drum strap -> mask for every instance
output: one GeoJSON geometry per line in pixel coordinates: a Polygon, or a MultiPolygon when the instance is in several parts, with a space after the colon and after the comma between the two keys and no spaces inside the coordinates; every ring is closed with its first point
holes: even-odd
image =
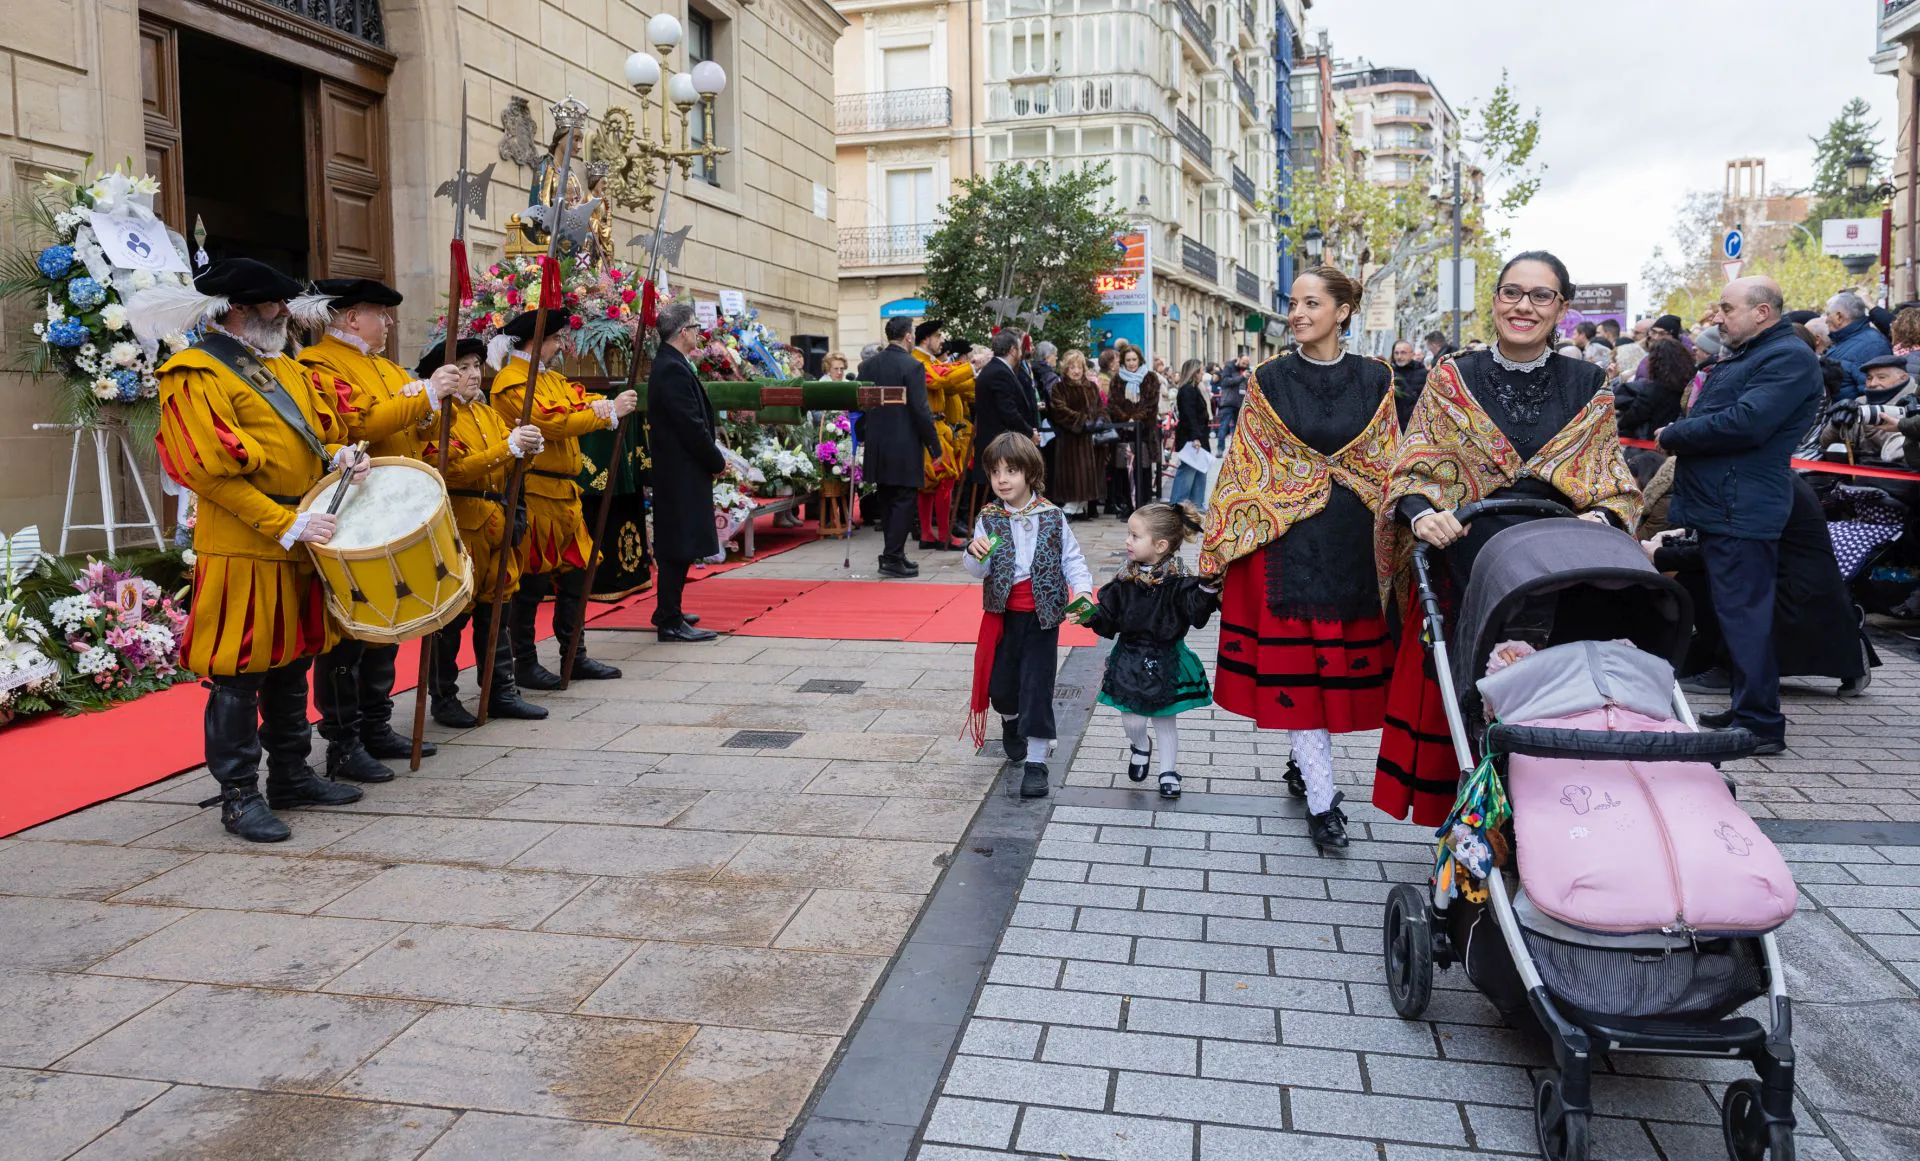
{"type": "Polygon", "coordinates": [[[325,463],[328,459],[323,444],[296,403],[273,374],[265,368],[258,358],[232,337],[215,331],[207,331],[195,346],[218,360],[257,392],[305,444],[315,457],[325,463]]]}
{"type": "Polygon", "coordinates": [[[451,497],[475,498],[497,503],[504,504],[505,496],[499,492],[460,488],[450,488],[446,490],[451,497]]]}

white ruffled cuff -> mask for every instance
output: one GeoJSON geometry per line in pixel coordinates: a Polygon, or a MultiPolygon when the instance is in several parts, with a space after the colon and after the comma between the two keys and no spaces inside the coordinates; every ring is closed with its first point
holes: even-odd
{"type": "Polygon", "coordinates": [[[282,549],[291,550],[298,541],[307,526],[313,513],[309,510],[298,513],[292,524],[279,540],[282,549]]]}

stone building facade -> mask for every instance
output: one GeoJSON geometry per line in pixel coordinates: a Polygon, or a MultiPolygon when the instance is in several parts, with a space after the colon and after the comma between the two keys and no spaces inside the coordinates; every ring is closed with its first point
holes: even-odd
{"type": "MultiPolygon", "coordinates": [[[[622,75],[627,54],[647,47],[647,20],[661,10],[679,17],[689,36],[668,63],[686,70],[692,51],[725,67],[730,83],[715,105],[715,142],[731,150],[709,173],[675,183],[666,228],[692,227],[672,283],[706,297],[737,288],[778,333],[835,335],[839,298],[834,226],[833,49],[845,21],[823,0],[541,0],[34,0],[0,7],[0,202],[32,196],[41,174],[131,158],[167,183],[159,209],[177,229],[205,221],[210,253],[251,253],[305,277],[372,275],[390,280],[407,295],[391,354],[410,364],[443,300],[452,209],[434,190],[455,169],[464,132],[472,170],[495,166],[486,218],[469,224],[471,259],[481,267],[501,253],[507,215],[526,202],[534,170],[511,159],[501,119],[514,98],[524,98],[541,147],[552,128],[547,106],[572,94],[598,118],[614,105],[643,113],[622,75]]],[[[0,386],[0,528],[38,522],[50,536],[59,525],[68,441],[30,429],[49,412],[45,387],[9,371],[0,386]]],[[[2,332],[10,355],[26,339],[30,313],[8,304],[2,332]]],[[[643,223],[623,211],[613,230],[619,256],[643,223]]]]}

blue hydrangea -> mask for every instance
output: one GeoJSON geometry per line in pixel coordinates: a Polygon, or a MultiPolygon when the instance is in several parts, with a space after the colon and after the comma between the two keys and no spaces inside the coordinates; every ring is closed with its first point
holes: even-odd
{"type": "Polygon", "coordinates": [[[143,380],[138,372],[127,369],[120,369],[111,372],[110,376],[119,387],[118,401],[125,403],[130,403],[138,400],[143,380]]]}
{"type": "Polygon", "coordinates": [[[67,284],[67,295],[70,302],[79,309],[86,310],[99,306],[106,298],[106,289],[97,281],[90,277],[83,276],[74,279],[67,284]]]}
{"type": "Polygon", "coordinates": [[[41,273],[49,278],[62,278],[73,265],[75,256],[73,247],[62,244],[56,244],[43,250],[37,260],[37,266],[41,273]]]}
{"type": "Polygon", "coordinates": [[[70,348],[77,348],[89,340],[91,332],[85,324],[73,319],[63,319],[48,324],[46,332],[46,341],[55,347],[70,348]]]}

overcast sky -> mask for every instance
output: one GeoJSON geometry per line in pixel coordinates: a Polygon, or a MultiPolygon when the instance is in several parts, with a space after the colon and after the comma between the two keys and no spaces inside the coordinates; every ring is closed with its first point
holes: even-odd
{"type": "Polygon", "coordinates": [[[1770,184],[1801,187],[1812,177],[1812,136],[1821,132],[1849,98],[1869,100],[1890,143],[1896,122],[1895,81],[1871,71],[1879,0],[1618,0],[1582,5],[1516,5],[1498,0],[1317,0],[1308,14],[1309,37],[1327,29],[1336,58],[1421,70],[1457,110],[1483,100],[1506,68],[1521,105],[1540,108],[1544,183],[1533,203],[1509,224],[1514,248],[1551,248],[1567,261],[1576,282],[1628,282],[1636,314],[1647,305],[1638,275],[1657,244],[1670,244],[1671,220],[1686,190],[1721,190],[1726,160],[1743,156],[1766,157],[1770,184]]]}

